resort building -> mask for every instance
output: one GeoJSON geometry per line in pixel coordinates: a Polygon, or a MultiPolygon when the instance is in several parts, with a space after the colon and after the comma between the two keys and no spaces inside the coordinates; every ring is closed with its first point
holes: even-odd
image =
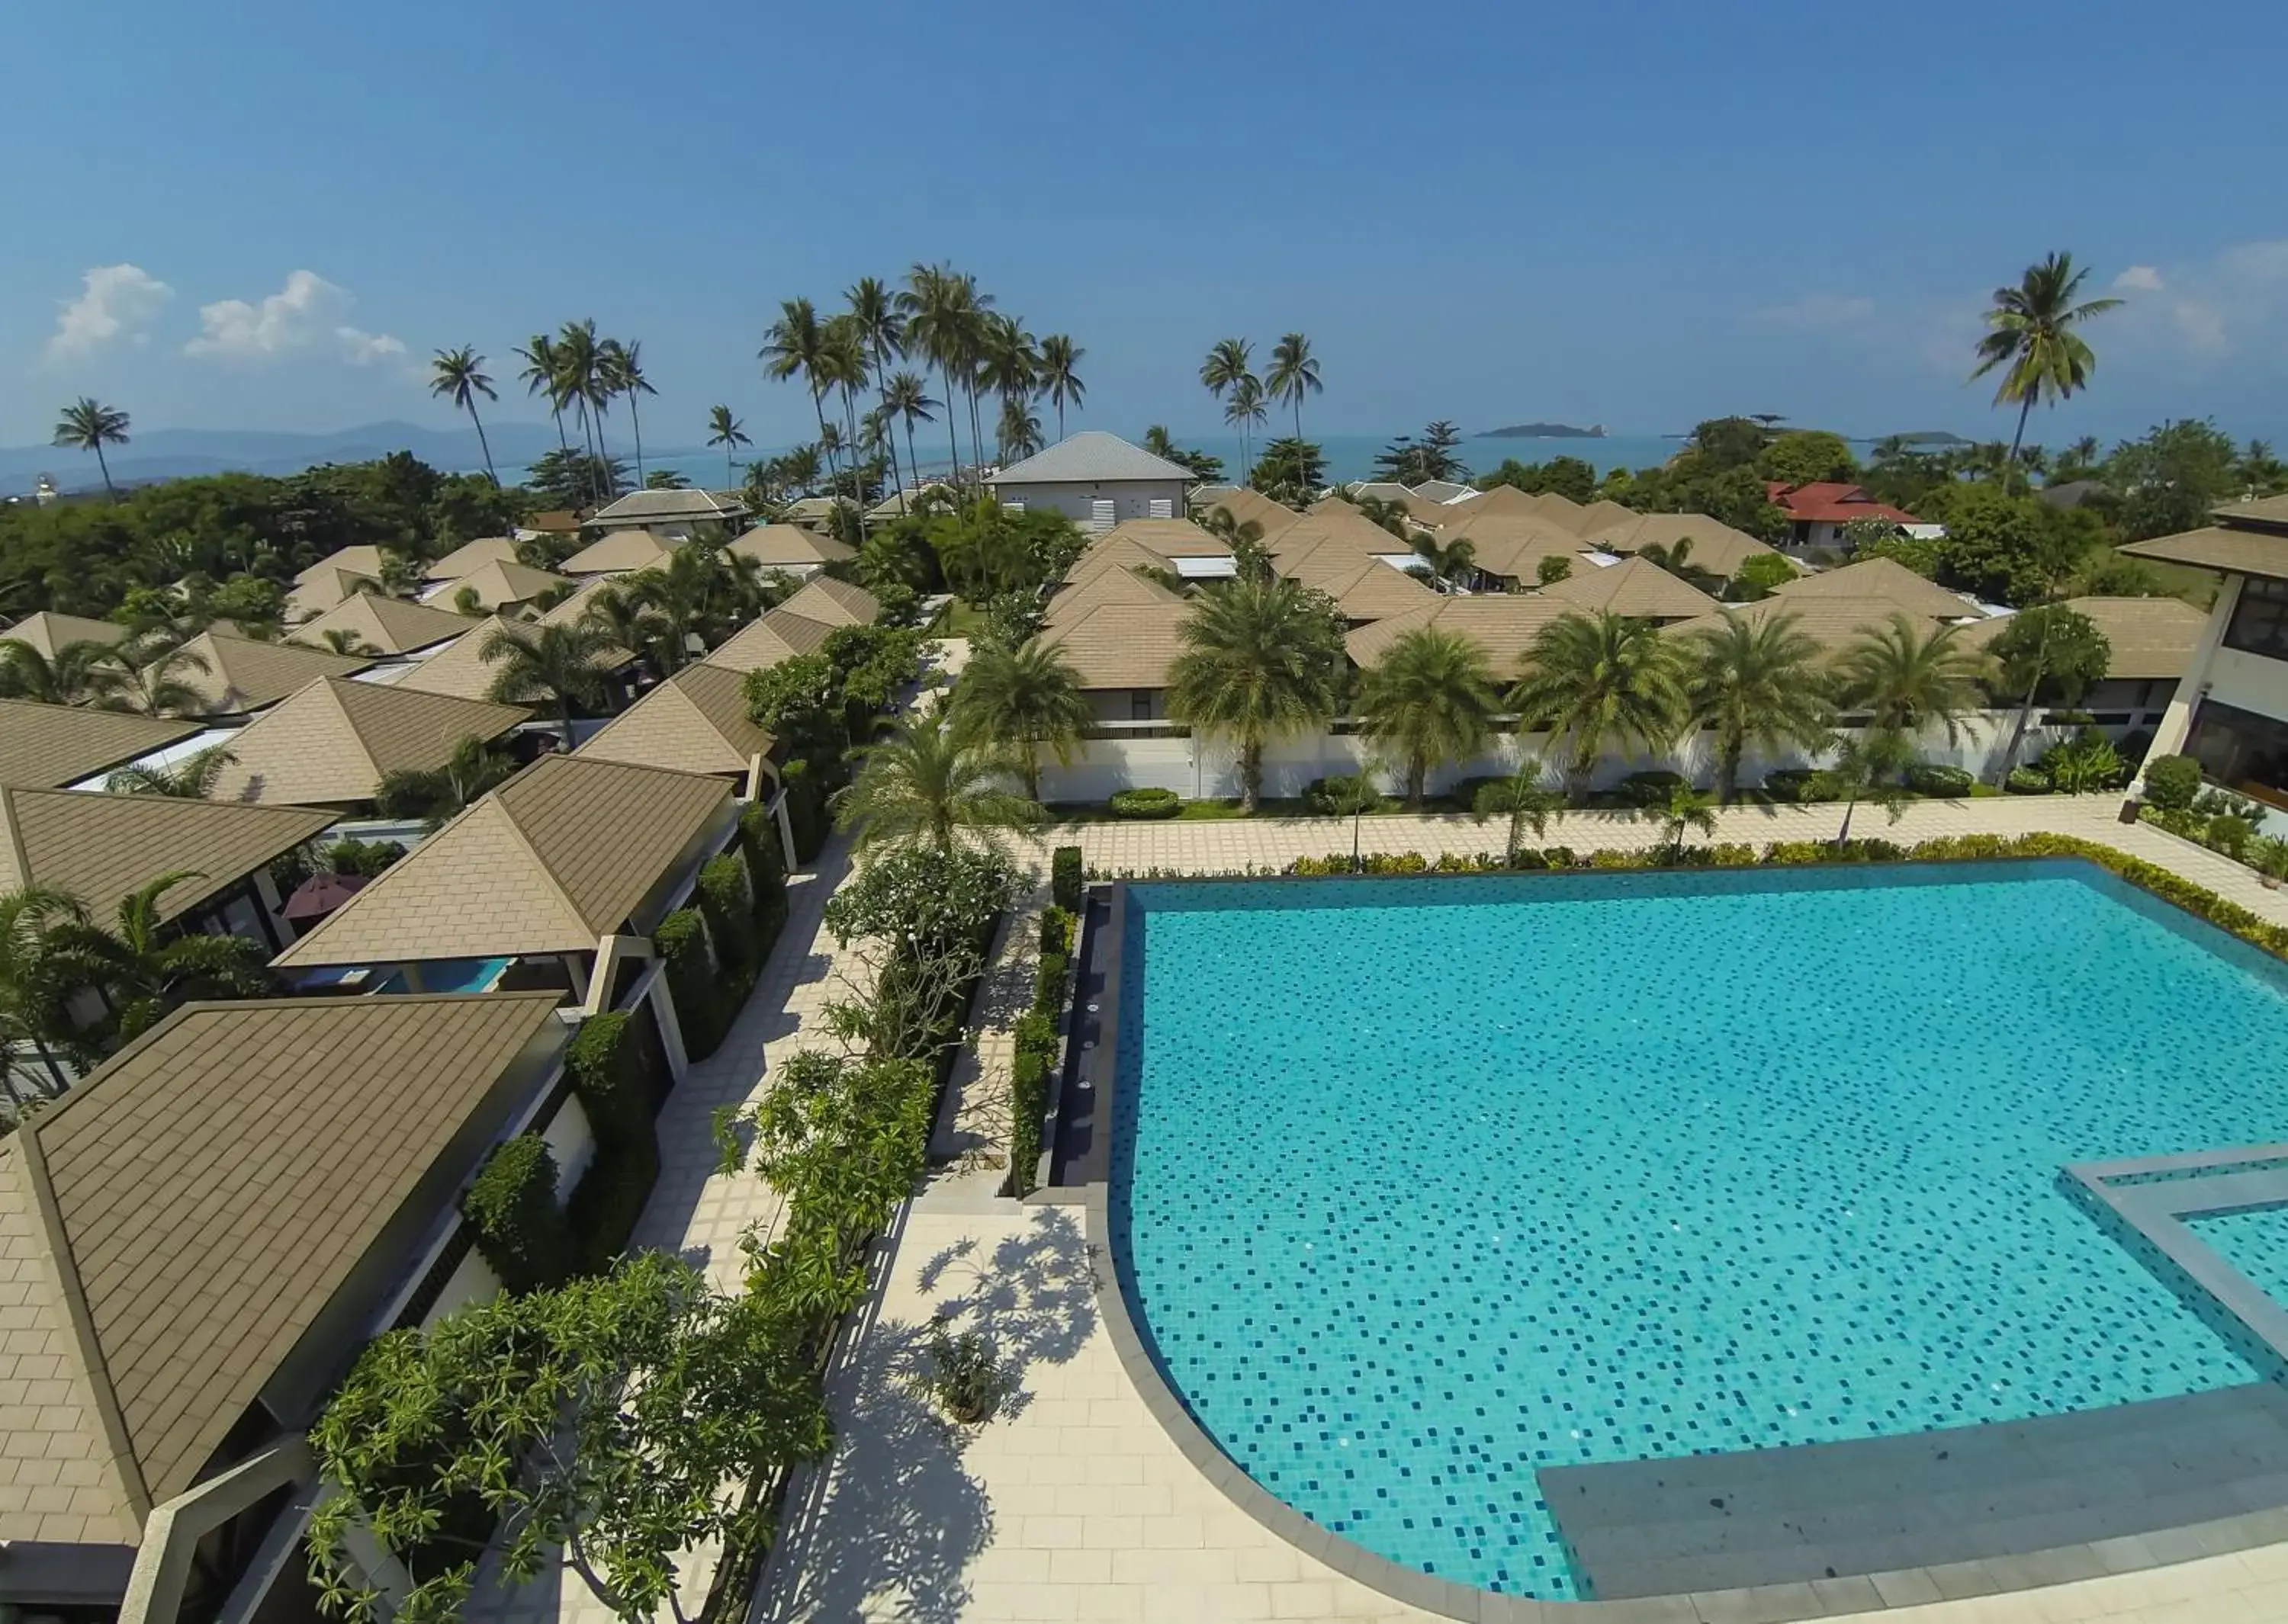
{"type": "Polygon", "coordinates": [[[257,717],[226,740],[229,756],[211,794],[214,802],[326,807],[341,815],[370,814],[383,778],[393,772],[426,772],[443,766],[465,738],[493,743],[531,717],[531,711],[514,706],[338,677],[320,678],[257,717]]]}
{"type": "Polygon", "coordinates": [[[1261,540],[1267,543],[1303,517],[1297,511],[1251,488],[1235,487],[1201,487],[1191,492],[1190,511],[1195,519],[1204,519],[1219,508],[1228,511],[1236,523],[1255,523],[1261,529],[1261,540]]]}
{"type": "MultiPolygon", "coordinates": [[[[2174,597],[2083,597],[2063,600],[2061,606],[2086,616],[2107,640],[2109,652],[2106,676],[2073,701],[2073,709],[2092,713],[2098,725],[2141,727],[2157,725],[2199,648],[2209,618],[2205,612],[2174,597]]],[[[1999,615],[1965,628],[1964,642],[1983,648],[2006,630],[2012,616],[1999,615]]]]}
{"type": "Polygon", "coordinates": [[[647,529],[622,528],[608,533],[568,558],[559,568],[564,576],[578,577],[623,574],[662,565],[684,543],[647,529]]]}
{"type": "Polygon", "coordinates": [[[728,551],[752,560],[767,571],[778,571],[800,579],[814,576],[828,564],[856,558],[857,549],[841,541],[792,523],[778,522],[751,528],[730,543],[728,551]]]}
{"type": "Polygon", "coordinates": [[[379,591],[379,576],[319,565],[299,575],[286,595],[282,616],[286,625],[299,625],[315,620],[357,593],[379,591]]]}
{"type": "Polygon", "coordinates": [[[318,1485],[305,1433],[370,1338],[393,1327],[422,1325],[501,1287],[459,1212],[460,1200],[495,1145],[526,1130],[547,1138],[567,1192],[595,1156],[595,1137],[562,1078],[567,1028],[548,994],[491,997],[297,999],[189,1005],[132,1043],[0,1145],[0,1413],[15,1418],[0,1468],[0,1598],[12,1616],[175,1620],[312,1617],[301,1541],[318,1485]]]}
{"type": "Polygon", "coordinates": [[[834,530],[838,509],[850,517],[860,517],[854,503],[842,498],[826,495],[814,495],[798,499],[785,505],[780,511],[780,522],[824,534],[834,530]]]}
{"type": "Polygon", "coordinates": [[[774,737],[751,721],[745,700],[743,673],[727,667],[702,662],[689,665],[660,683],[584,741],[575,754],[578,757],[728,777],[742,800],[767,799],[778,778],[770,760],[774,737]]]}
{"type": "Polygon", "coordinates": [[[688,541],[703,533],[708,527],[722,527],[725,534],[743,525],[750,511],[736,496],[694,489],[672,490],[643,489],[628,493],[587,518],[586,527],[605,532],[626,528],[645,530],[668,540],[688,541]]]}
{"type": "Polygon", "coordinates": [[[1605,613],[1663,623],[1693,618],[1719,609],[1719,600],[1645,558],[1633,558],[1602,566],[1593,564],[1547,586],[1540,595],[1569,608],[1586,613],[1605,613]]]}
{"type": "Polygon", "coordinates": [[[0,630],[0,642],[21,642],[52,661],[61,649],[75,643],[91,642],[108,647],[125,639],[129,629],[117,622],[41,610],[0,630]]]}
{"type": "Polygon", "coordinates": [[[871,594],[853,583],[822,576],[815,577],[784,602],[753,621],[706,656],[703,663],[740,674],[775,665],[784,660],[820,651],[834,630],[873,622],[879,615],[879,605],[871,594]]]}
{"type": "Polygon", "coordinates": [[[1730,580],[1750,558],[1774,553],[1776,550],[1754,537],[1706,516],[1691,513],[1656,513],[1637,516],[1595,532],[1589,540],[1600,550],[1625,556],[1639,554],[1655,545],[1687,573],[1700,572],[1720,580],[1730,580]]]}
{"type": "Polygon", "coordinates": [[[576,583],[568,576],[516,563],[497,561],[482,566],[464,577],[441,584],[427,593],[425,601],[465,614],[491,614],[520,616],[542,598],[572,588],[576,583]]]}
{"type": "Polygon", "coordinates": [[[1791,531],[1785,546],[1795,551],[1845,551],[1844,527],[1859,520],[1874,519],[1902,527],[1920,522],[1911,513],[1877,500],[1857,484],[1823,480],[1794,484],[1780,481],[1767,481],[1768,497],[1787,515],[1791,531]]]}
{"type": "Polygon", "coordinates": [[[336,653],[330,633],[339,633],[349,654],[362,655],[417,655],[458,638],[471,628],[471,619],[433,606],[386,597],[372,591],[360,590],[315,619],[304,623],[286,638],[286,642],[336,653]]]}
{"type": "Polygon", "coordinates": [[[373,663],[370,656],[345,655],[290,643],[267,643],[211,630],[190,640],[183,646],[203,662],[203,668],[185,661],[174,673],[197,697],[193,713],[214,717],[245,717],[275,703],[315,680],[329,677],[347,677],[364,670],[373,663]]]}
{"type": "MultiPolygon", "coordinates": [[[[473,624],[463,636],[406,669],[393,685],[401,689],[450,695],[471,700],[489,700],[501,668],[484,655],[497,632],[526,633],[530,628],[572,623],[584,612],[586,599],[600,583],[592,583],[534,619],[512,618],[497,614],[473,624]]],[[[608,650],[600,659],[612,680],[611,709],[625,701],[637,656],[628,650],[608,650]]]]}
{"type": "Polygon", "coordinates": [[[1438,596],[1430,604],[1352,630],[1346,638],[1346,649],[1353,663],[1362,670],[1378,664],[1393,643],[1406,632],[1427,627],[1466,638],[1482,648],[1496,677],[1505,684],[1521,676],[1525,654],[1542,630],[1573,607],[1545,594],[1486,593],[1438,596]]]}
{"type": "Polygon", "coordinates": [[[2126,555],[2216,571],[2223,579],[2205,627],[2154,738],[2150,757],[2181,753],[2195,757],[2211,780],[2274,805],[2288,809],[2288,496],[2274,496],[2217,508],[2209,528],[2129,544],[2120,550],[2126,555]]]}
{"type": "Polygon", "coordinates": [[[459,580],[490,563],[520,563],[516,540],[509,536],[479,538],[460,546],[426,566],[424,579],[427,584],[459,580]]]}
{"type": "Polygon", "coordinates": [[[1876,599],[1913,614],[1942,621],[1983,619],[1984,612],[1972,600],[1947,590],[1891,558],[1879,557],[1799,577],[1774,588],[1775,596],[1798,606],[1807,606],[1815,600],[1836,598],[1876,599]]]}
{"type": "Polygon", "coordinates": [[[1182,649],[1180,630],[1190,609],[1180,598],[1169,603],[1140,606],[1108,604],[1044,626],[1042,641],[1060,651],[1078,676],[1080,686],[1098,720],[1104,722],[1162,722],[1167,718],[1166,693],[1170,668],[1182,649]]]}
{"type": "Polygon", "coordinates": [[[1190,471],[1108,432],[1087,431],[1071,435],[1059,443],[996,474],[989,479],[997,498],[1005,506],[1023,511],[1045,510],[1061,513],[1084,527],[1100,533],[1131,519],[1180,519],[1188,511],[1188,493],[1196,479],[1190,471]]]}
{"type": "Polygon", "coordinates": [[[195,738],[202,731],[197,723],[12,699],[0,699],[0,784],[53,788],[76,785],[141,757],[195,738]]]}

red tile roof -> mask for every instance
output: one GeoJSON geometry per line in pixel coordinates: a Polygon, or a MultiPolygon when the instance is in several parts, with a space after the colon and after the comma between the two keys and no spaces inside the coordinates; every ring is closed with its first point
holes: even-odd
{"type": "Polygon", "coordinates": [[[1791,486],[1785,482],[1771,481],[1768,483],[1768,496],[1796,522],[1843,524],[1857,519],[1879,519],[1903,524],[1920,523],[1912,514],[1874,499],[1860,486],[1843,482],[1820,481],[1791,486]]]}

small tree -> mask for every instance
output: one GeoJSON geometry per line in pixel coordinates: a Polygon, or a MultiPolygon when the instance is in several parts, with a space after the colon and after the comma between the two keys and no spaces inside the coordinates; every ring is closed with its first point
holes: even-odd
{"type": "Polygon", "coordinates": [[[1508,777],[1479,786],[1471,810],[1474,820],[1482,824],[1495,815],[1506,815],[1509,820],[1505,849],[1505,863],[1514,867],[1526,828],[1540,838],[1550,822],[1564,816],[1564,797],[1539,783],[1543,763],[1532,757],[1521,757],[1516,771],[1508,777]]]}
{"type": "Polygon", "coordinates": [[[1663,839],[1669,848],[1671,862],[1680,860],[1687,834],[1695,829],[1712,840],[1717,829],[1714,810],[1719,802],[1713,794],[1695,789],[1688,783],[1680,782],[1671,787],[1666,800],[1639,808],[1636,815],[1639,819],[1657,821],[1663,826],[1663,839]]]}
{"type": "Polygon", "coordinates": [[[2087,616],[2063,606],[2053,605],[2026,610],[2014,616],[1994,642],[1991,651],[1999,667],[1999,680],[2006,692],[2023,693],[2007,746],[1993,779],[1998,784],[2005,780],[2016,764],[2040,689],[2047,683],[2057,688],[2070,703],[2079,699],[2090,685],[2102,678],[2109,666],[2110,642],[2087,616]]]}
{"type": "Polygon", "coordinates": [[[1898,822],[1911,797],[1902,779],[1915,756],[1904,735],[1887,730],[1875,730],[1855,738],[1838,738],[1836,759],[1814,779],[1823,798],[1844,800],[1847,808],[1834,844],[1839,850],[1847,842],[1856,805],[1864,799],[1883,807],[1891,823],[1898,822]]]}

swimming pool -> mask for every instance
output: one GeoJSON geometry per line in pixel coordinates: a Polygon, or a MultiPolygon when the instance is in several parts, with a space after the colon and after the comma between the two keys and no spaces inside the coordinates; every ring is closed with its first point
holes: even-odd
{"type": "Polygon", "coordinates": [[[1110,1217],[1120,1283],[1145,1344],[1199,1425],[1261,1485],[1316,1522],[1409,1567],[1507,1593],[1560,1599],[1579,1592],[1534,1475],[1542,1467],[1820,1442],[2054,1414],[2252,1382],[2259,1374],[2062,1191],[2065,1162],[2288,1139],[2288,969],[2085,864],[2057,861],[1880,868],[1132,884],[1123,947],[1110,1217]]]}

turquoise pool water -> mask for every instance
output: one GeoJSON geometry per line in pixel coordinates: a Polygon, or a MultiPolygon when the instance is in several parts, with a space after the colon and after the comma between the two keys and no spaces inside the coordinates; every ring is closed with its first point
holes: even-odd
{"type": "Polygon", "coordinates": [[[1261,1484],[1317,1522],[1404,1565],[1489,1588],[1553,1599],[1578,1594],[1534,1477],[1537,1466],[1774,1446],[2030,1417],[2259,1379],[2060,1188],[2064,1162],[2288,1139],[2288,976],[2282,966],[2084,865],[2061,862],[1850,870],[1132,885],[1123,964],[1112,1200],[1115,1259],[1140,1332],[1201,1425],[1261,1484]]]}

